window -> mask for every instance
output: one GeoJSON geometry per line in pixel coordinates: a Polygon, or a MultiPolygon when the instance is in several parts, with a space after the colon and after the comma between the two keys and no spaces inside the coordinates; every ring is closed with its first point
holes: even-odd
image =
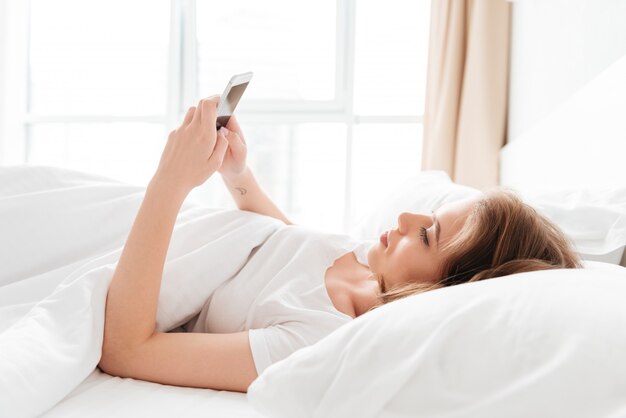
{"type": "Polygon", "coordinates": [[[336,0],[318,0],[314,2],[297,2],[285,0],[232,0],[226,3],[212,0],[197,0],[196,17],[198,64],[198,79],[201,92],[221,92],[225,83],[232,74],[253,70],[256,78],[246,93],[245,103],[253,104],[257,101],[257,110],[269,102],[281,105],[284,110],[312,103],[320,104],[335,101],[337,93],[336,78],[341,75],[336,72],[337,61],[345,61],[344,56],[337,58],[337,22],[338,6],[336,0]]]}
{"type": "MultiPolygon", "coordinates": [[[[426,0],[386,0],[384,8],[375,0],[320,0],[313,2],[234,0],[150,0],[91,2],[76,0],[31,0],[29,9],[27,93],[24,138],[24,161],[30,164],[51,164],[102,174],[145,186],[156,168],[168,132],[179,124],[187,108],[205,96],[221,92],[231,75],[252,70],[255,74],[237,112],[249,145],[249,163],[265,190],[294,222],[334,232],[347,232],[393,182],[419,171],[430,2],[426,0]]],[[[225,207],[235,207],[217,175],[191,193],[189,198],[199,203],[225,207]]]]}
{"type": "Polygon", "coordinates": [[[145,185],[156,166],[166,137],[166,128],[170,6],[169,0],[154,0],[91,2],[76,0],[31,0],[28,66],[29,71],[27,108],[26,157],[28,163],[54,165],[103,174],[126,181],[145,185]],[[150,19],[145,18],[148,8],[150,19]]]}

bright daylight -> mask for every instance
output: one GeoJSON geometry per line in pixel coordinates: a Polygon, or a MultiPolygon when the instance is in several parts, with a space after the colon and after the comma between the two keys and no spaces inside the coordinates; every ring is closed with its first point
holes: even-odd
{"type": "Polygon", "coordinates": [[[0,0],[0,418],[107,417],[195,417],[290,418],[307,417],[626,418],[626,308],[626,24],[626,0],[229,0],[0,0]]]}

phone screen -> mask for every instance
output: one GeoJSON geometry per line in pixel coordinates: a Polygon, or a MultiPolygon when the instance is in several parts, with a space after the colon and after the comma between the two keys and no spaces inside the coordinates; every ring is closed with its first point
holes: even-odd
{"type": "Polygon", "coordinates": [[[219,129],[227,124],[230,117],[233,113],[238,103],[249,83],[248,81],[237,85],[232,85],[230,89],[220,99],[218,110],[216,127],[219,129]]]}

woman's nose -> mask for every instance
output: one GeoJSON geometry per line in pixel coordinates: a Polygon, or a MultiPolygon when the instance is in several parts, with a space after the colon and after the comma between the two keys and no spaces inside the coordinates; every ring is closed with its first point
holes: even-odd
{"type": "Polygon", "coordinates": [[[398,230],[403,234],[411,230],[415,226],[424,226],[431,221],[431,218],[427,215],[411,213],[407,212],[404,212],[399,215],[398,220],[398,230]]]}

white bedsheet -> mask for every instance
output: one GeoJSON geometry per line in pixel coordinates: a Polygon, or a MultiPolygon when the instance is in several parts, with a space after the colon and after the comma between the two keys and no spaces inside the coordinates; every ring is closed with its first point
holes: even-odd
{"type": "MultiPolygon", "coordinates": [[[[57,404],[93,372],[100,359],[106,296],[110,280],[146,189],[76,172],[49,167],[0,167],[0,417],[16,418],[37,416],[57,404]]],[[[252,250],[261,244],[284,224],[275,219],[247,212],[205,208],[185,203],[179,213],[165,263],[157,316],[157,330],[166,332],[184,323],[198,313],[214,289],[237,274],[247,261],[252,250]]]]}
{"type": "Polygon", "coordinates": [[[164,418],[178,417],[193,418],[197,417],[262,418],[267,416],[256,411],[248,402],[245,394],[236,392],[169,386],[138,380],[113,377],[96,369],[77,387],[60,402],[39,418],[111,418],[139,417],[164,418]]]}

